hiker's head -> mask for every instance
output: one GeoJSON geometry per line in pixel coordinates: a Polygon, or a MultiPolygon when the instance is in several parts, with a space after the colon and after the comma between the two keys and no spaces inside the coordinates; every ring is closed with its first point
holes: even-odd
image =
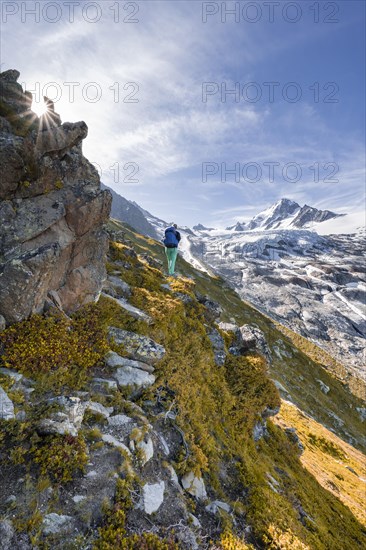
{"type": "Polygon", "coordinates": [[[178,224],[174,223],[172,224],[175,229],[177,229],[177,225],[178,224]]]}

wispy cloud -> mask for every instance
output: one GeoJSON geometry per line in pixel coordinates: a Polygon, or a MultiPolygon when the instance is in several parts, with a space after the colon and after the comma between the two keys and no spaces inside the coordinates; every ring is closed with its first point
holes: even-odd
{"type": "Polygon", "coordinates": [[[232,221],[234,215],[243,220],[282,196],[320,207],[335,209],[354,209],[359,202],[364,176],[364,154],[360,134],[336,125],[330,115],[332,106],[311,102],[308,97],[295,105],[282,101],[236,102],[229,97],[223,102],[218,94],[206,103],[202,103],[202,82],[226,82],[229,89],[237,82],[276,80],[283,82],[308,78],[310,85],[318,75],[311,65],[317,58],[314,50],[308,63],[302,54],[318,41],[333,40],[342,32],[352,32],[353,18],[343,18],[339,26],[310,25],[304,21],[292,26],[281,21],[274,24],[223,24],[217,19],[207,24],[202,23],[200,2],[140,2],[139,23],[130,24],[113,22],[112,2],[101,2],[102,18],[97,24],[88,23],[80,17],[83,1],[75,11],[75,21],[71,23],[63,19],[57,23],[21,23],[14,18],[3,26],[2,70],[12,67],[21,70],[21,79],[31,88],[39,81],[42,90],[48,82],[56,82],[62,90],[62,96],[56,107],[64,120],[86,120],[90,133],[83,146],[86,156],[103,168],[103,181],[163,217],[170,218],[171,208],[177,210],[179,224],[196,222],[202,210],[202,222],[213,225],[218,217],[232,221]],[[229,167],[236,163],[258,162],[265,173],[264,162],[280,162],[281,168],[288,162],[297,162],[303,168],[303,177],[293,185],[280,176],[270,183],[266,173],[259,182],[221,180],[220,174],[204,183],[201,178],[202,162],[226,162],[229,167]],[[309,167],[316,163],[339,163],[338,183],[316,182],[309,167]],[[130,162],[137,163],[139,183],[130,183],[123,178],[123,167],[130,162]],[[102,93],[98,102],[86,99],[84,87],[94,81],[102,93]],[[137,103],[126,103],[126,97],[134,88],[122,88],[128,82],[135,83],[137,103]],[[71,103],[67,83],[76,82],[75,101],[71,103]],[[116,171],[112,168],[117,162],[120,169],[120,181],[115,181],[116,171]],[[165,199],[168,185],[172,190],[170,202],[165,199]],[[27,45],[27,56],[19,44],[27,45]],[[119,95],[116,103],[116,87],[119,83],[119,95]]]}

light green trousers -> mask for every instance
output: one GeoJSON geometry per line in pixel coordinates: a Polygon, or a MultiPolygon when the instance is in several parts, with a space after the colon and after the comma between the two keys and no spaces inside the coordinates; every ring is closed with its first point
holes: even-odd
{"type": "Polygon", "coordinates": [[[178,253],[178,247],[170,248],[165,247],[165,253],[167,258],[168,266],[168,273],[169,275],[173,275],[175,270],[175,266],[176,260],[178,253]]]}

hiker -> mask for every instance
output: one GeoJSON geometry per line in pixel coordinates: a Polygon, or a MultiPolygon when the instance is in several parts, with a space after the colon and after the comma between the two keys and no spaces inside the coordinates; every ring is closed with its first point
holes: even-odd
{"type": "Polygon", "coordinates": [[[165,246],[165,253],[167,258],[168,266],[168,274],[174,277],[175,265],[178,252],[178,245],[181,239],[181,235],[177,230],[177,224],[173,224],[165,230],[165,237],[163,241],[165,246]]]}

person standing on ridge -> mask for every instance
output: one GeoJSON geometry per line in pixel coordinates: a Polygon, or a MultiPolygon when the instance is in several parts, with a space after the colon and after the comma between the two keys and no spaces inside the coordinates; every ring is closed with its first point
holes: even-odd
{"type": "Polygon", "coordinates": [[[175,269],[175,265],[178,252],[178,245],[181,239],[181,235],[177,230],[177,224],[173,224],[165,230],[165,237],[163,241],[165,246],[165,253],[167,258],[168,268],[168,275],[174,276],[175,269]]]}

